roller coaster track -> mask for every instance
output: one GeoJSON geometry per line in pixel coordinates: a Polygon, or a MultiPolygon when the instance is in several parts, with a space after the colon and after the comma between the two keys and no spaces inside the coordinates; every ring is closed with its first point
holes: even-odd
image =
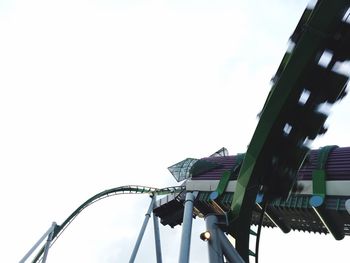
{"type": "MultiPolygon", "coordinates": [[[[346,87],[350,77],[337,70],[342,63],[350,60],[350,25],[349,16],[350,4],[349,0],[319,0],[314,8],[305,10],[294,32],[291,37],[292,49],[286,52],[273,80],[273,85],[260,115],[260,119],[246,153],[238,175],[237,184],[232,200],[229,214],[229,224],[226,231],[236,239],[236,248],[245,262],[249,262],[249,244],[250,228],[257,195],[263,196],[263,204],[269,203],[280,198],[285,199],[289,196],[297,178],[297,173],[304,161],[309,151],[309,142],[328,130],[323,126],[328,116],[322,107],[328,108],[346,95],[346,87]]],[[[76,209],[62,224],[55,229],[53,236],[55,241],[80,212],[92,204],[104,198],[120,194],[148,194],[157,195],[185,191],[185,186],[171,187],[162,189],[140,186],[123,186],[103,191],[93,196],[76,209]]],[[[32,262],[39,262],[44,251],[43,247],[32,262]]]]}
{"type": "MultiPolygon", "coordinates": [[[[72,212],[62,224],[57,226],[54,231],[53,235],[53,239],[51,245],[52,246],[55,242],[65,230],[84,209],[97,202],[108,197],[124,194],[149,194],[153,196],[156,195],[162,195],[174,193],[178,193],[185,190],[185,186],[178,186],[162,188],[157,188],[144,186],[134,185],[128,185],[126,186],[122,186],[109,189],[103,191],[93,196],[80,205],[77,209],[72,212]]],[[[44,245],[32,261],[33,262],[41,262],[42,257],[45,247],[44,245]]]]}
{"type": "Polygon", "coordinates": [[[306,9],[295,31],[291,37],[294,48],[285,54],[274,78],[274,83],[260,115],[260,119],[249,146],[240,170],[236,189],[232,202],[230,213],[230,224],[228,232],[236,238],[236,248],[245,262],[249,262],[249,232],[253,209],[258,192],[264,195],[264,200],[268,202],[280,198],[287,198],[295,182],[297,171],[301,166],[309,150],[308,143],[327,130],[323,125],[328,116],[321,109],[324,104],[328,107],[346,95],[345,90],[349,77],[336,71],[335,65],[350,60],[350,25],[348,20],[345,16],[349,9],[350,4],[348,0],[331,1],[327,0],[319,0],[313,10],[306,9]],[[330,58],[327,64],[320,60],[325,54],[330,58]]]}

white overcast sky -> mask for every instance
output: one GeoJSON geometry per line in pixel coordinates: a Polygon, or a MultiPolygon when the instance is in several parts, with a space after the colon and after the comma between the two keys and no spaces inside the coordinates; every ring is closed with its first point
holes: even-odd
{"type": "MultiPolygon", "coordinates": [[[[165,168],[187,157],[202,158],[224,146],[233,154],[245,151],[257,123],[256,116],[262,106],[270,88],[269,80],[274,74],[287,47],[287,41],[307,4],[307,0],[237,1],[170,0],[166,1],[119,0],[30,0],[1,0],[0,5],[0,170],[2,181],[0,195],[1,215],[0,220],[1,262],[17,262],[54,221],[59,224],[77,207],[90,196],[105,189],[128,184],[136,184],[163,187],[176,184],[165,168]]],[[[150,200],[147,196],[118,196],[100,202],[86,209],[73,223],[50,250],[48,262],[127,262],[150,200]]],[[[261,262],[347,262],[349,237],[337,243],[331,236],[303,233],[281,234],[279,230],[264,230],[261,239],[261,262]]],[[[349,98],[332,109],[328,133],[314,142],[314,148],[331,143],[349,147],[349,98]]],[[[164,262],[178,262],[181,228],[161,227],[164,262]]],[[[191,262],[207,262],[206,246],[197,236],[204,230],[204,222],[196,219],[192,241],[191,262]]],[[[155,262],[151,223],[136,262],[155,262]]]]}

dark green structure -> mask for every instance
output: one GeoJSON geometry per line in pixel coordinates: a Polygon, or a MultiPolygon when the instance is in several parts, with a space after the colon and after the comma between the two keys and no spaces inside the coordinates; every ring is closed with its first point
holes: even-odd
{"type": "Polygon", "coordinates": [[[237,187],[231,205],[229,233],[235,237],[237,241],[236,248],[247,263],[249,259],[249,235],[250,221],[257,194],[260,192],[264,197],[263,202],[270,202],[278,198],[287,198],[295,182],[297,172],[303,162],[308,151],[308,142],[325,132],[327,128],[323,126],[328,114],[322,112],[322,105],[330,105],[345,96],[345,88],[348,81],[348,77],[336,71],[340,63],[350,59],[350,25],[348,19],[349,0],[339,0],[335,1],[319,0],[313,10],[306,9],[295,31],[291,37],[294,47],[292,51],[286,53],[274,78],[274,83],[260,116],[260,120],[250,143],[239,174],[237,187]]]}

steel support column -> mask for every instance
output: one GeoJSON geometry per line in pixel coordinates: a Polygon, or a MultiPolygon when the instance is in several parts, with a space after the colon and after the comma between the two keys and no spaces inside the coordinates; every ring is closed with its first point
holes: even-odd
{"type": "MultiPolygon", "coordinates": [[[[38,247],[44,240],[47,236],[48,238],[47,242],[48,241],[50,237],[50,235],[52,240],[52,235],[57,225],[56,222],[53,222],[49,229],[45,232],[45,233],[35,244],[26,254],[19,262],[20,263],[24,263],[38,247]]],[[[45,250],[48,249],[46,245],[45,247],[45,250]]],[[[47,254],[47,252],[45,253],[47,254]]],[[[45,256],[47,257],[47,255],[45,256]]]]}
{"type": "Polygon", "coordinates": [[[137,240],[133,251],[129,261],[129,263],[133,263],[134,262],[139,248],[145,231],[154,206],[155,198],[153,195],[151,203],[148,209],[142,226],[137,240]]]}
{"type": "Polygon", "coordinates": [[[156,251],[156,255],[157,263],[162,263],[161,245],[160,238],[159,223],[158,219],[153,212],[153,217],[154,231],[155,243],[156,251]]]}
{"type": "Polygon", "coordinates": [[[218,228],[217,231],[218,236],[220,240],[221,247],[225,257],[230,263],[245,263],[244,261],[228,239],[227,237],[222,230],[218,228]]]}
{"type": "Polygon", "coordinates": [[[56,223],[54,221],[52,224],[52,230],[49,234],[46,242],[43,256],[42,261],[42,263],[45,263],[48,255],[48,253],[52,239],[53,239],[53,235],[55,227],[56,227],[56,223]]]}
{"type": "Polygon", "coordinates": [[[192,226],[193,212],[194,194],[191,192],[187,192],[184,207],[183,223],[181,240],[180,251],[179,263],[188,263],[189,261],[190,248],[191,234],[192,226]]]}
{"type": "Polygon", "coordinates": [[[207,230],[210,234],[210,239],[208,240],[208,244],[209,262],[212,263],[223,263],[223,255],[219,237],[218,234],[218,228],[217,226],[218,220],[216,215],[212,214],[213,215],[207,215],[205,219],[207,230]]]}

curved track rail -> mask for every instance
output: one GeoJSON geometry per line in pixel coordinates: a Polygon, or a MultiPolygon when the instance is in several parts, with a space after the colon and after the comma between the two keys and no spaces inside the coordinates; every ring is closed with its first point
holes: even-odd
{"type": "Polygon", "coordinates": [[[229,233],[237,239],[236,248],[245,261],[249,263],[249,233],[251,217],[257,194],[261,193],[268,202],[277,198],[287,198],[296,180],[296,175],[304,160],[309,150],[309,142],[313,140],[319,135],[325,133],[327,129],[324,124],[328,116],[322,110],[322,106],[330,106],[346,95],[345,89],[350,77],[336,71],[336,65],[346,61],[350,60],[350,24],[345,16],[350,5],[348,0],[331,1],[327,0],[319,0],[313,10],[306,9],[295,31],[291,37],[293,44],[293,50],[286,53],[274,78],[274,83],[261,114],[259,122],[249,146],[239,174],[236,190],[231,204],[229,233]],[[321,58],[326,54],[331,56],[329,63],[324,63],[321,58]]]}
{"type": "MultiPolygon", "coordinates": [[[[144,186],[134,185],[129,185],[125,186],[122,186],[109,189],[103,191],[93,196],[80,205],[77,209],[72,212],[62,224],[57,226],[53,234],[53,239],[51,247],[64,231],[74,220],[83,210],[94,203],[103,199],[117,195],[124,194],[142,194],[159,195],[163,195],[173,193],[177,193],[185,190],[185,186],[178,186],[162,188],[157,188],[144,186]]],[[[41,261],[45,247],[43,246],[33,260],[32,263],[41,261]]]]}

